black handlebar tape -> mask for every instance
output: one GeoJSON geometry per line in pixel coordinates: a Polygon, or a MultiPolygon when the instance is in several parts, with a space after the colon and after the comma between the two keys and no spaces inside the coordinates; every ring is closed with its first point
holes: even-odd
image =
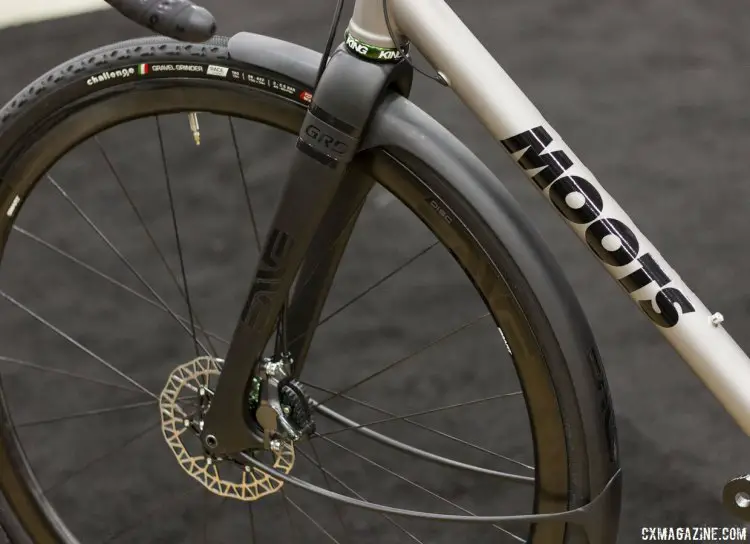
{"type": "Polygon", "coordinates": [[[178,40],[190,42],[204,42],[211,38],[216,32],[216,23],[212,14],[204,8],[196,5],[189,0],[106,0],[106,2],[129,19],[158,33],[178,40]]]}

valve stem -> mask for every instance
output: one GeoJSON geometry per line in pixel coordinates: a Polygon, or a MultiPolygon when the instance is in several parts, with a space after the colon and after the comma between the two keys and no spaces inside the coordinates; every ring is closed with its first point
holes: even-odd
{"type": "Polygon", "coordinates": [[[195,142],[198,147],[200,144],[200,129],[198,121],[198,117],[196,112],[192,112],[188,114],[188,118],[191,131],[195,142]]]}

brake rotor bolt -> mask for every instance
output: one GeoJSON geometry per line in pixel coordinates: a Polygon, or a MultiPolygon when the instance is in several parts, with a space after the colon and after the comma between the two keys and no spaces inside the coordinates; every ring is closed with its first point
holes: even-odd
{"type": "Polygon", "coordinates": [[[185,419],[183,422],[183,423],[185,427],[189,427],[190,425],[190,421],[189,419],[185,419]]]}
{"type": "Polygon", "coordinates": [[[252,469],[251,468],[251,467],[247,465],[243,467],[245,472],[250,473],[252,469]]]}
{"type": "Polygon", "coordinates": [[[278,440],[274,440],[270,442],[270,449],[275,453],[276,453],[280,452],[281,448],[281,442],[278,440]]]}

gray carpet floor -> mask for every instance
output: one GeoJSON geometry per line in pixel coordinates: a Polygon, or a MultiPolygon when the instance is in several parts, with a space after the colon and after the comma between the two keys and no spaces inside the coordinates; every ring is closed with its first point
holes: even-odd
{"type": "MultiPolygon", "coordinates": [[[[739,0],[708,3],[697,0],[630,1],[539,0],[532,2],[452,0],[455,9],[709,308],[726,316],[726,328],[749,349],[750,309],[748,231],[750,112],[750,10],[739,0]]],[[[746,438],[691,372],[605,274],[460,102],[434,83],[420,77],[411,98],[459,136],[501,177],[543,234],[579,294],[599,342],[614,401],[625,481],[620,543],[638,542],[645,526],[737,525],[720,507],[720,492],[727,479],[748,470],[746,438]]],[[[162,449],[163,464],[152,463],[149,446],[163,439],[143,421],[155,421],[154,406],[49,425],[38,421],[104,406],[121,406],[144,400],[128,392],[4,363],[0,369],[20,418],[32,423],[23,431],[37,475],[88,542],[102,542],[120,529],[136,524],[119,542],[188,542],[182,527],[191,526],[192,542],[253,542],[247,508],[195,494],[167,507],[162,494],[190,488],[162,449]],[[83,467],[112,449],[121,449],[119,458],[83,467]],[[123,444],[125,438],[151,429],[151,440],[123,444]],[[197,520],[208,511],[211,521],[204,535],[197,520]]],[[[242,194],[228,182],[234,153],[220,137],[220,120],[206,122],[206,142],[199,152],[191,147],[186,118],[164,120],[180,215],[186,225],[186,255],[197,306],[215,331],[228,336],[246,287],[242,280],[253,264],[251,231],[236,232],[235,221],[247,219],[242,194]]],[[[44,308],[80,342],[117,358],[151,389],[158,390],[167,376],[142,369],[157,358],[165,369],[190,360],[190,344],[164,313],[144,309],[118,290],[105,286],[91,302],[92,278],[61,277],[62,263],[40,246],[13,248],[17,264],[2,267],[3,290],[25,289],[24,304],[44,308]]],[[[339,385],[415,349],[477,310],[465,285],[441,273],[451,267],[441,253],[400,274],[394,295],[385,291],[324,332],[321,349],[328,348],[323,373],[339,385]],[[431,319],[448,313],[453,321],[431,319]]],[[[108,11],[0,31],[0,102],[4,102],[44,71],[95,46],[144,34],[139,27],[108,11]]],[[[362,247],[347,255],[333,305],[350,297],[425,245],[429,235],[384,194],[376,194],[354,238],[362,247]]],[[[54,179],[85,204],[87,212],[158,289],[172,288],[142,239],[116,228],[129,210],[114,205],[119,189],[112,181],[98,183],[108,170],[91,143],[58,164],[54,179]]],[[[473,362],[469,373],[459,368],[491,351],[467,339],[444,350],[450,362],[441,367],[434,356],[421,357],[432,373],[427,381],[413,368],[398,378],[385,378],[361,397],[366,400],[388,399],[393,410],[412,411],[461,401],[463,388],[486,383],[490,371],[473,362]]],[[[225,35],[245,29],[320,49],[324,43],[334,2],[206,0],[225,35]]],[[[173,244],[170,217],[162,214],[166,201],[153,125],[139,120],[126,129],[101,136],[125,179],[143,181],[133,189],[164,247],[173,244]]],[[[123,267],[81,221],[49,183],[21,219],[23,227],[137,288],[123,267]]],[[[0,341],[10,357],[56,366],[112,382],[114,377],[8,304],[0,312],[0,341]]],[[[290,137],[242,125],[239,135],[251,174],[248,181],[258,191],[259,227],[268,223],[290,137]]],[[[411,541],[403,533],[377,517],[344,513],[343,521],[356,535],[347,540],[336,511],[323,512],[330,533],[342,542],[411,541]]],[[[264,521],[274,515],[260,501],[252,513],[258,542],[291,542],[303,533],[305,542],[331,541],[289,502],[291,521],[276,538],[264,521]]],[[[409,522],[403,525],[425,542],[512,542],[492,529],[446,530],[409,522]]],[[[483,481],[456,483],[435,479],[433,484],[481,511],[487,497],[515,505],[516,501],[483,481]]],[[[378,484],[371,493],[398,502],[405,491],[399,482],[378,484]]],[[[351,461],[336,463],[341,479],[374,476],[351,461]]],[[[295,505],[311,514],[322,505],[290,490],[295,505]]],[[[523,441],[513,444],[520,459],[529,454],[523,441]]],[[[503,424],[510,432],[522,423],[511,418],[503,424]]],[[[167,258],[174,266],[177,252],[169,248],[167,258]]],[[[430,480],[430,468],[419,468],[420,476],[430,480]]],[[[168,300],[180,303],[173,289],[168,300]]]]}

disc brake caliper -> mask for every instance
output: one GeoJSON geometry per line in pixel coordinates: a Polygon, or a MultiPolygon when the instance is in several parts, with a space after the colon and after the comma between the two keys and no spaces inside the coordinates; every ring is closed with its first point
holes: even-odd
{"type": "Polygon", "coordinates": [[[250,394],[250,407],[254,412],[255,418],[263,431],[263,444],[265,449],[276,449],[279,439],[293,442],[298,440],[305,434],[314,432],[314,426],[309,405],[301,385],[296,381],[288,379],[291,359],[285,358],[280,361],[274,361],[270,359],[264,359],[260,365],[257,377],[253,381],[250,394]]]}

